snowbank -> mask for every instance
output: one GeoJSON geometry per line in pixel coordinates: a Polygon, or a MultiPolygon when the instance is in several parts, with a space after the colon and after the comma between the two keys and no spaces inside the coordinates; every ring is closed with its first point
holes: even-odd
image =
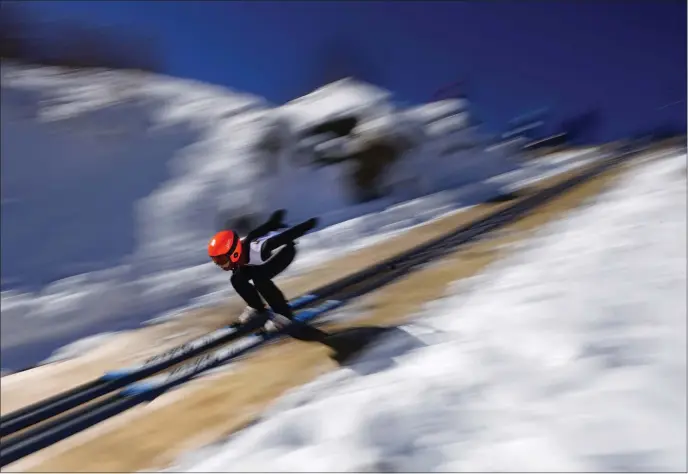
{"type": "Polygon", "coordinates": [[[428,306],[427,315],[404,328],[408,337],[391,336],[379,342],[350,368],[338,370],[296,390],[279,400],[259,423],[223,443],[186,455],[173,470],[177,472],[280,471],[338,472],[505,471],[537,472],[686,471],[686,155],[648,162],[631,173],[623,183],[565,219],[547,226],[512,256],[471,281],[457,283],[453,294],[428,306]]]}
{"type": "Polygon", "coordinates": [[[121,72],[61,73],[54,68],[16,68],[3,63],[2,100],[2,266],[3,279],[10,278],[35,288],[64,277],[119,265],[136,250],[140,224],[133,213],[139,201],[149,195],[162,183],[174,178],[174,164],[193,147],[206,141],[207,129],[224,116],[228,120],[245,111],[266,109],[266,105],[258,98],[195,82],[170,78],[142,76],[121,72]],[[45,241],[47,245],[26,245],[34,241],[45,241]]]}

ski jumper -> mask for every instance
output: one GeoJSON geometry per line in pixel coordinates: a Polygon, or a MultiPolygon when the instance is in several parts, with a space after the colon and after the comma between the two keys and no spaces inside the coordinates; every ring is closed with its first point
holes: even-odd
{"type": "Polygon", "coordinates": [[[249,232],[243,241],[244,248],[248,251],[248,259],[245,264],[233,270],[231,281],[232,285],[238,294],[243,298],[247,305],[259,311],[265,309],[264,299],[273,311],[289,318],[293,318],[292,312],[284,295],[271,279],[283,272],[293,261],[296,255],[296,249],[295,240],[302,236],[317,225],[317,219],[310,219],[287,229],[282,223],[269,221],[249,232]]]}

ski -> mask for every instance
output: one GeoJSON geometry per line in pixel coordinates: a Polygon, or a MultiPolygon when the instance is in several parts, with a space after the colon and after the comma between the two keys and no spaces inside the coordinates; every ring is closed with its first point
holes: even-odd
{"type": "MultiPolygon", "coordinates": [[[[111,380],[119,378],[142,371],[149,367],[163,364],[173,360],[177,360],[181,357],[187,357],[192,353],[199,349],[210,346],[217,341],[225,339],[233,335],[242,333],[242,325],[232,324],[210,332],[202,336],[149,358],[139,364],[130,367],[108,371],[100,378],[104,380],[111,380]]],[[[297,308],[309,303],[317,297],[309,294],[297,298],[290,302],[289,306],[293,308],[297,308]]]]}
{"type": "MultiPolygon", "coordinates": [[[[51,445],[88,428],[95,424],[140,404],[151,401],[168,390],[193,378],[208,370],[223,364],[281,336],[288,330],[289,324],[279,330],[267,330],[262,333],[253,333],[211,353],[205,354],[192,362],[173,369],[168,372],[146,380],[131,384],[117,393],[86,407],[82,407],[59,418],[21,433],[0,444],[0,466],[5,466],[31,453],[51,445]]],[[[328,300],[318,306],[301,311],[294,317],[297,321],[305,323],[328,311],[337,308],[345,302],[337,300],[328,300]]]]}
{"type": "MultiPolygon", "coordinates": [[[[166,373],[129,385],[119,393],[124,396],[140,396],[150,395],[150,398],[154,398],[175,386],[191,379],[210,369],[225,363],[286,333],[291,323],[282,328],[255,332],[227,346],[212,352],[207,353],[191,362],[174,368],[166,373]]],[[[344,301],[336,300],[328,300],[316,307],[303,310],[296,314],[294,319],[301,323],[307,323],[317,317],[342,305],[344,301]]]]}
{"type": "MultiPolygon", "coordinates": [[[[147,359],[143,362],[132,366],[109,371],[93,381],[78,386],[70,390],[25,407],[0,418],[0,436],[8,436],[27,427],[58,415],[76,407],[169,368],[205,351],[252,333],[254,329],[237,325],[228,325],[213,331],[147,359]]],[[[306,294],[291,301],[289,305],[293,308],[302,307],[317,299],[315,294],[306,294]]]]}

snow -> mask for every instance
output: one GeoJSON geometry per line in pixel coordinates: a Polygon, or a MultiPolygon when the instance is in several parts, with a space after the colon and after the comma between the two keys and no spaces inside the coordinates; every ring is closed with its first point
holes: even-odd
{"type": "Polygon", "coordinates": [[[597,472],[630,471],[686,472],[686,154],[645,161],[623,178],[622,182],[563,219],[544,227],[531,239],[517,246],[512,255],[469,281],[456,282],[444,299],[432,302],[418,318],[379,341],[351,365],[321,377],[279,399],[257,423],[224,442],[184,455],[172,469],[176,472],[365,472],[489,471],[504,472],[597,472]]]}
{"type": "Polygon", "coordinates": [[[187,307],[205,306],[232,295],[225,275],[209,264],[202,250],[222,219],[245,217],[257,219],[278,207],[287,209],[290,223],[317,214],[323,223],[320,231],[303,239],[302,252],[291,272],[305,271],[314,264],[380,240],[379,226],[385,236],[491,198],[526,178],[565,169],[562,165],[522,167],[513,150],[485,150],[488,140],[474,127],[462,128],[469,114],[468,101],[443,101],[407,109],[397,108],[389,92],[351,79],[336,82],[279,107],[256,96],[184,79],[118,71],[67,72],[58,68],[24,67],[2,62],[2,287],[1,338],[4,367],[14,369],[35,363],[63,345],[95,334],[133,328],[152,318],[163,320],[187,307]],[[403,157],[382,177],[388,196],[360,204],[353,203],[344,177],[352,170],[348,162],[319,168],[308,164],[314,154],[350,153],[381,137],[398,144],[403,157]],[[348,139],[302,138],[303,128],[352,113],[359,121],[348,139]]]}
{"type": "Polygon", "coordinates": [[[42,362],[42,364],[47,364],[66,360],[83,355],[83,354],[99,347],[117,334],[115,333],[103,333],[84,338],[67,345],[54,352],[50,357],[42,362]]]}
{"type": "Polygon", "coordinates": [[[324,119],[330,119],[348,115],[363,116],[368,119],[385,114],[391,113],[393,109],[390,92],[377,87],[347,78],[324,86],[304,96],[289,102],[280,108],[278,113],[287,117],[294,121],[295,128],[301,129],[318,124],[324,119]]]}

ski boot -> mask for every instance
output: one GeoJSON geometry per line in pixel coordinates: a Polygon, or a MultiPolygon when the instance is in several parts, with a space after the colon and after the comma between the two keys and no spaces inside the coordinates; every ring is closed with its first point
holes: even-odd
{"type": "Polygon", "coordinates": [[[268,321],[263,325],[262,334],[275,333],[283,330],[285,334],[300,341],[325,343],[329,334],[321,330],[308,324],[294,320],[278,313],[272,312],[268,321]]]}
{"type": "Polygon", "coordinates": [[[251,307],[246,307],[244,311],[239,316],[233,326],[239,328],[253,327],[257,329],[262,327],[269,318],[269,310],[265,308],[259,310],[251,307]]]}
{"type": "Polygon", "coordinates": [[[279,331],[283,329],[292,322],[290,319],[280,314],[273,312],[269,317],[268,321],[264,323],[262,330],[266,332],[274,332],[279,331]]]}

